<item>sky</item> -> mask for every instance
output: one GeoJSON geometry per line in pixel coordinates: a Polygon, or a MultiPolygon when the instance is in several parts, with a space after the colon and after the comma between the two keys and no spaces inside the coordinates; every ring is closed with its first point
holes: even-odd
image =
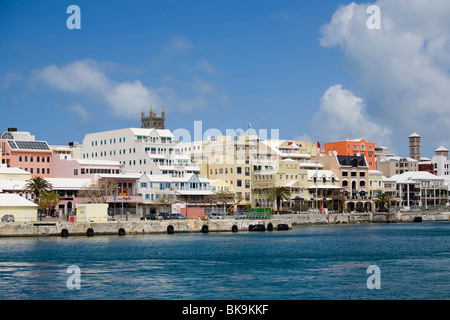
{"type": "Polygon", "coordinates": [[[195,121],[202,121],[202,130],[215,129],[225,134],[227,130],[247,129],[249,123],[258,132],[278,130],[280,138],[303,140],[322,143],[351,138],[361,138],[389,148],[398,155],[408,156],[408,136],[415,131],[422,137],[422,156],[431,157],[441,144],[450,149],[450,20],[447,16],[450,11],[450,0],[380,0],[371,2],[296,0],[230,0],[78,1],[48,0],[44,2],[2,0],[0,7],[0,132],[12,127],[27,131],[50,144],[65,145],[73,141],[82,142],[87,133],[140,126],[141,109],[147,114],[152,106],[159,114],[163,106],[166,112],[166,127],[171,130],[186,129],[193,132],[195,121]],[[79,29],[70,29],[74,12],[66,9],[75,4],[80,10],[79,29]],[[372,4],[379,8],[379,16],[367,10],[372,4]],[[369,22],[379,21],[379,28],[369,28],[369,22]]]}

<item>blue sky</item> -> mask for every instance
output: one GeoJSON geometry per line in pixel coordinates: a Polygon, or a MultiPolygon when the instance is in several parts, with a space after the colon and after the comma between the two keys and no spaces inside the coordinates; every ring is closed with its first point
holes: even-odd
{"type": "MultiPolygon", "coordinates": [[[[401,87],[385,84],[392,77],[390,65],[368,68],[367,65],[390,61],[390,57],[407,53],[396,51],[387,56],[383,46],[392,47],[389,41],[403,41],[407,32],[399,33],[399,26],[413,34],[427,23],[414,16],[421,8],[398,9],[390,0],[377,1],[387,22],[378,34],[368,32],[365,24],[367,3],[353,4],[349,1],[278,1],[272,0],[157,1],[4,1],[0,2],[0,130],[16,127],[52,144],[66,144],[71,141],[82,141],[86,133],[140,126],[140,111],[143,106],[147,114],[151,105],[159,111],[165,106],[167,127],[172,130],[179,128],[193,129],[194,121],[201,120],[204,128],[231,129],[246,128],[249,121],[254,129],[279,129],[281,139],[302,138],[324,142],[334,139],[365,138],[390,147],[402,155],[408,154],[408,135],[415,131],[422,135],[423,153],[430,157],[435,148],[450,141],[446,132],[432,129],[445,123],[433,123],[442,113],[421,113],[426,107],[417,106],[417,118],[405,119],[405,109],[396,106],[411,105],[409,90],[419,83],[428,89],[436,81],[444,85],[448,77],[448,24],[442,22],[438,39],[444,38],[443,44],[438,41],[427,52],[417,48],[417,55],[430,69],[429,77],[401,87]],[[69,30],[66,26],[67,6],[77,4],[81,10],[81,30],[69,30]],[[417,30],[408,25],[408,16],[419,23],[417,30]],[[352,24],[358,25],[349,34],[345,28],[352,24]],[[361,50],[375,43],[370,54],[361,50]],[[346,13],[351,11],[353,17],[348,24],[346,13]],[[392,29],[388,22],[399,23],[392,29]],[[403,11],[403,20],[395,19],[403,11]],[[343,114],[331,117],[335,110],[343,114]],[[434,124],[430,128],[420,121],[434,124]],[[370,55],[365,61],[364,54],[370,55]]],[[[416,97],[417,101],[430,101],[429,96],[443,95],[429,90],[416,97]]],[[[436,32],[418,39],[424,43],[434,43],[436,32]]],[[[446,96],[435,103],[441,106],[446,96]]],[[[434,11],[426,13],[432,16],[439,13],[434,11]]]]}

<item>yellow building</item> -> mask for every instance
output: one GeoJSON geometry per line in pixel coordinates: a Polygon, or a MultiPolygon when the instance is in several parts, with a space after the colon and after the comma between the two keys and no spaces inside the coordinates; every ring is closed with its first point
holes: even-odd
{"type": "Polygon", "coordinates": [[[28,172],[19,168],[15,167],[6,167],[6,165],[1,165],[0,163],[0,180],[21,181],[25,181],[31,179],[32,175],[28,172]]]}
{"type": "Polygon", "coordinates": [[[0,194],[0,219],[5,215],[13,215],[15,222],[32,222],[38,220],[37,214],[38,206],[32,202],[21,197],[21,196],[14,194],[0,194]]]}
{"type": "Polygon", "coordinates": [[[108,222],[108,204],[76,204],[76,222],[108,222]]]}
{"type": "Polygon", "coordinates": [[[382,172],[377,170],[369,170],[369,197],[374,198],[383,193],[384,193],[384,184],[383,179],[386,177],[384,177],[382,172]]]}

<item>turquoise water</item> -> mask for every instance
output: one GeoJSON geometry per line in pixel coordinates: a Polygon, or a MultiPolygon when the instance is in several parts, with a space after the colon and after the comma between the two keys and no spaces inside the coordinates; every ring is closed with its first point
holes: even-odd
{"type": "Polygon", "coordinates": [[[295,227],[290,231],[155,235],[99,236],[90,237],[6,238],[0,239],[1,248],[0,261],[0,299],[160,299],[229,300],[378,299],[450,299],[450,222],[419,223],[396,224],[327,225],[295,227]],[[368,290],[366,283],[370,275],[366,272],[369,265],[377,265],[381,271],[380,279],[381,289],[368,290]],[[80,289],[69,290],[66,280],[72,275],[66,271],[71,264],[80,267],[80,289]]]}

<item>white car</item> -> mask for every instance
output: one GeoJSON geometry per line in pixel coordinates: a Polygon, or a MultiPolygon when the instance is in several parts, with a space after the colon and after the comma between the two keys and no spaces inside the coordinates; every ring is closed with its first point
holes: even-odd
{"type": "Polygon", "coordinates": [[[224,219],[224,216],[220,213],[211,213],[209,216],[210,219],[224,219]]]}

